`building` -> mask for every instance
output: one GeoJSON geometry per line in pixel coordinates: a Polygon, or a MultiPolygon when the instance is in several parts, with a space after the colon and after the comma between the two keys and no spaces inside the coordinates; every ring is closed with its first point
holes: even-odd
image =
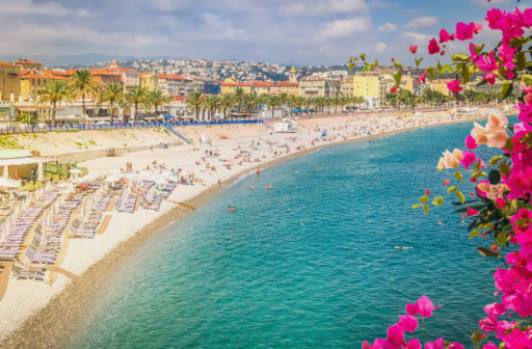
{"type": "Polygon", "coordinates": [[[447,79],[437,79],[429,81],[424,85],[425,90],[426,89],[431,89],[431,90],[439,92],[447,96],[451,96],[451,94],[447,86],[447,83],[451,80],[447,79]]]}
{"type": "Polygon", "coordinates": [[[41,70],[43,67],[42,63],[35,61],[34,61],[27,59],[19,59],[13,63],[16,64],[14,65],[20,66],[22,70],[41,70]]]}
{"type": "Polygon", "coordinates": [[[354,96],[353,91],[353,77],[351,74],[341,81],[341,92],[342,96],[344,96],[349,97],[354,96]]]}
{"type": "Polygon", "coordinates": [[[20,94],[20,76],[21,70],[20,66],[11,63],[0,61],[0,101],[14,101],[18,99],[20,94]]]}
{"type": "Polygon", "coordinates": [[[140,86],[148,91],[154,91],[156,90],[158,85],[157,82],[157,75],[154,73],[143,73],[139,75],[139,80],[140,86]]]}
{"type": "Polygon", "coordinates": [[[242,89],[246,94],[267,95],[275,95],[286,94],[291,96],[295,96],[299,95],[299,83],[288,80],[286,81],[267,81],[257,80],[240,82],[233,78],[228,78],[221,82],[220,85],[221,94],[232,94],[238,89],[242,89]]]}
{"type": "Polygon", "coordinates": [[[114,83],[118,84],[122,86],[122,78],[120,73],[114,70],[105,68],[104,69],[92,68],[94,69],[90,69],[90,71],[92,75],[98,83],[103,84],[110,84],[114,83]]]}
{"type": "Polygon", "coordinates": [[[217,95],[221,93],[220,83],[217,81],[205,81],[204,85],[203,86],[203,93],[217,95]]]}
{"type": "Polygon", "coordinates": [[[119,75],[121,84],[125,92],[135,87],[140,85],[140,75],[138,71],[132,68],[120,67],[115,59],[113,60],[106,69],[109,71],[115,73],[119,75]]]}
{"type": "Polygon", "coordinates": [[[309,77],[302,78],[299,83],[299,95],[303,97],[327,97],[332,98],[341,96],[341,81],[336,79],[331,79],[323,77],[317,76],[307,76],[309,77]]]}
{"type": "Polygon", "coordinates": [[[31,100],[36,99],[39,90],[43,89],[49,81],[58,80],[67,80],[67,78],[62,75],[56,75],[53,71],[47,70],[41,70],[39,71],[26,71],[22,72],[20,80],[20,95],[22,100],[27,101],[31,100]]]}
{"type": "Polygon", "coordinates": [[[159,74],[157,77],[157,86],[160,91],[164,94],[171,97],[178,96],[186,96],[194,90],[193,80],[185,77],[181,75],[173,74],[159,74]]]}

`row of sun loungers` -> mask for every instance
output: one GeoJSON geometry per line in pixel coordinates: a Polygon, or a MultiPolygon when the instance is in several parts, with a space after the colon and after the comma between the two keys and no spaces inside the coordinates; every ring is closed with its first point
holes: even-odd
{"type": "Polygon", "coordinates": [[[86,217],[82,217],[73,223],[72,231],[74,237],[85,238],[94,238],[98,227],[101,223],[103,218],[103,214],[107,208],[113,196],[111,192],[107,192],[102,194],[99,199],[97,199],[89,209],[89,213],[86,217]]]}

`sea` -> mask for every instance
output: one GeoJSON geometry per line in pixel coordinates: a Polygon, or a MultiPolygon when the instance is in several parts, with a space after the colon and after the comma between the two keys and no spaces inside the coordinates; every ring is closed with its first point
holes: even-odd
{"type": "Polygon", "coordinates": [[[243,178],[217,195],[193,214],[176,222],[152,239],[110,274],[107,281],[93,296],[92,304],[85,312],[86,323],[68,346],[73,349],[106,348],[209,348],[358,348],[363,340],[385,336],[387,327],[396,321],[406,304],[425,294],[441,307],[432,318],[424,320],[417,335],[424,339],[442,337],[470,344],[469,338],[483,314],[482,306],[495,300],[492,273],[498,262],[480,256],[475,248],[481,241],[467,239],[467,227],[449,202],[426,216],[411,207],[428,187],[435,194],[447,195],[442,183],[445,178],[455,179],[452,174],[438,173],[435,167],[442,150],[463,147],[464,138],[471,128],[471,122],[454,125],[424,128],[377,139],[333,146],[243,178]],[[237,207],[237,213],[227,212],[230,205],[237,207]],[[263,188],[271,183],[271,191],[263,188]]]}

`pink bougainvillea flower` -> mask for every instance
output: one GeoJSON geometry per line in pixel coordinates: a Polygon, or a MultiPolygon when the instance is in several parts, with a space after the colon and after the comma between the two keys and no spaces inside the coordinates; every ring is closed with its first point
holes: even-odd
{"type": "Polygon", "coordinates": [[[458,22],[456,26],[456,38],[461,41],[469,40],[473,38],[473,35],[475,31],[476,26],[474,22],[471,22],[468,24],[462,22],[458,22]]]}
{"type": "Polygon", "coordinates": [[[476,161],[476,157],[475,153],[471,152],[463,152],[463,156],[461,160],[460,159],[460,163],[465,169],[469,169],[470,166],[476,161]]]}
{"type": "Polygon", "coordinates": [[[488,9],[485,20],[488,22],[488,26],[492,29],[499,29],[499,22],[502,18],[503,17],[503,13],[504,12],[499,9],[493,8],[489,10],[488,9]]]}
{"type": "Polygon", "coordinates": [[[388,328],[386,340],[390,347],[393,348],[400,348],[405,342],[405,331],[402,326],[398,324],[394,324],[388,328]]]}
{"type": "Polygon", "coordinates": [[[405,332],[410,333],[414,332],[418,327],[418,320],[415,316],[407,315],[400,315],[398,324],[403,328],[405,332]]]}
{"type": "Polygon", "coordinates": [[[491,342],[487,342],[483,347],[483,349],[498,349],[498,346],[494,344],[494,343],[490,341],[491,342]]]}
{"type": "Polygon", "coordinates": [[[428,188],[426,188],[424,192],[426,196],[430,196],[431,194],[431,190],[428,188]]]}
{"type": "Polygon", "coordinates": [[[461,82],[457,79],[453,79],[455,80],[452,80],[447,83],[447,87],[453,94],[457,94],[463,90],[462,86],[461,88],[461,82]]]}
{"type": "Polygon", "coordinates": [[[507,206],[506,200],[503,199],[505,198],[499,197],[495,200],[495,206],[500,209],[502,209],[506,208],[506,204],[507,206]]]}
{"type": "Polygon", "coordinates": [[[434,38],[433,38],[429,41],[428,48],[428,53],[432,55],[437,53],[440,52],[440,47],[438,44],[437,40],[434,38]]]}
{"type": "Polygon", "coordinates": [[[478,147],[478,145],[475,140],[471,135],[468,135],[465,139],[465,144],[468,149],[474,149],[478,147]]]}
{"type": "Polygon", "coordinates": [[[414,304],[408,304],[406,309],[408,314],[412,316],[413,315],[420,315],[421,317],[428,318],[432,317],[432,312],[438,309],[426,295],[422,295],[414,304]]]}
{"type": "Polygon", "coordinates": [[[486,72],[490,72],[494,71],[498,69],[497,62],[495,57],[495,53],[494,51],[490,51],[488,55],[484,54],[479,57],[476,61],[476,64],[479,69],[486,72]]]}
{"type": "Polygon", "coordinates": [[[398,87],[396,86],[392,86],[389,91],[390,93],[395,95],[395,93],[396,95],[398,91],[398,87]]]}
{"type": "Polygon", "coordinates": [[[409,340],[407,344],[406,345],[406,349],[420,349],[422,348],[420,340],[416,338],[409,340]]]}
{"type": "Polygon", "coordinates": [[[474,34],[477,34],[481,32],[483,28],[483,26],[481,22],[477,22],[479,23],[475,23],[474,30],[474,34]]]}
{"type": "Polygon", "coordinates": [[[443,181],[443,185],[445,186],[449,186],[451,182],[450,181],[449,179],[444,179],[443,181]]]}
{"type": "Polygon", "coordinates": [[[432,342],[426,342],[425,345],[425,349],[444,349],[445,347],[444,339],[443,338],[439,338],[432,342]]]}
{"type": "Polygon", "coordinates": [[[443,49],[441,52],[440,50],[440,55],[443,56],[445,55],[445,51],[443,49]]]}
{"type": "Polygon", "coordinates": [[[416,54],[417,50],[418,50],[418,46],[416,45],[411,45],[409,46],[409,50],[412,54],[416,54]]]}
{"type": "Polygon", "coordinates": [[[418,78],[417,80],[419,82],[417,83],[424,84],[426,83],[426,79],[428,75],[428,71],[426,69],[418,78]]]}
{"type": "Polygon", "coordinates": [[[475,209],[469,207],[467,210],[467,215],[471,217],[471,216],[475,216],[479,214],[479,211],[475,209]]]}
{"type": "Polygon", "coordinates": [[[445,43],[452,40],[451,37],[451,36],[446,29],[442,28],[439,33],[439,39],[440,43],[445,43]]]}
{"type": "Polygon", "coordinates": [[[470,52],[471,61],[474,62],[479,58],[478,53],[476,51],[476,47],[477,47],[474,43],[470,43],[468,46],[469,54],[470,52]]]}
{"type": "Polygon", "coordinates": [[[488,84],[493,85],[495,84],[496,80],[496,74],[492,73],[487,73],[485,74],[484,74],[483,78],[488,84]]]}

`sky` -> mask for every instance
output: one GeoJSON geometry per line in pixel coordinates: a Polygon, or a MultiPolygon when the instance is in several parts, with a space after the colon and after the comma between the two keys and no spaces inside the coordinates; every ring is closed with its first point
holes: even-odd
{"type": "MultiPolygon", "coordinates": [[[[0,55],[36,56],[45,55],[76,55],[90,53],[134,57],[161,56],[255,61],[286,64],[344,64],[349,56],[365,52],[370,57],[383,61],[393,57],[405,61],[413,59],[407,50],[408,44],[419,44],[426,51],[425,42],[443,27],[451,29],[457,21],[481,21],[487,9],[493,6],[510,9],[519,3],[515,0],[493,0],[489,3],[484,0],[179,0],[0,0],[0,55]]],[[[495,40],[493,35],[486,34],[486,40],[495,40]]]]}

